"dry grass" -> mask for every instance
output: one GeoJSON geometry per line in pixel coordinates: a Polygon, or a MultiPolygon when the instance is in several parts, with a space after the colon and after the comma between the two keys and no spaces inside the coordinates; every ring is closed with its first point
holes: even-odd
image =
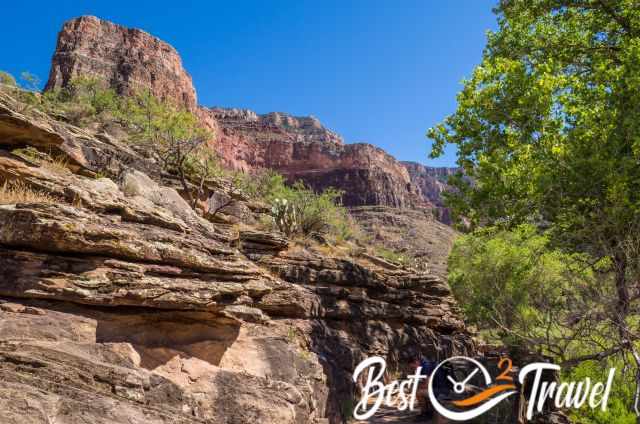
{"type": "Polygon", "coordinates": [[[32,147],[25,147],[27,148],[14,149],[12,153],[28,161],[33,164],[48,170],[54,173],[63,174],[67,174],[71,172],[68,167],[69,159],[61,155],[54,155],[52,151],[46,152],[40,151],[32,147]]]}
{"type": "Polygon", "coordinates": [[[31,188],[22,182],[16,181],[12,182],[6,181],[0,188],[0,204],[32,203],[58,203],[57,199],[50,195],[41,191],[35,190],[31,188]]]}
{"type": "Polygon", "coordinates": [[[56,173],[60,173],[63,174],[71,172],[68,167],[68,159],[61,157],[55,157],[48,160],[44,160],[40,161],[39,165],[44,168],[56,173]]]}

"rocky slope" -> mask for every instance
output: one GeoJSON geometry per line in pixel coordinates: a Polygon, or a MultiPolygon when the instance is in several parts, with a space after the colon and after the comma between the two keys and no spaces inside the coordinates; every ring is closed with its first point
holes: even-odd
{"type": "Polygon", "coordinates": [[[381,245],[388,249],[412,259],[411,266],[445,278],[447,271],[447,259],[457,233],[449,226],[437,220],[432,209],[402,209],[383,206],[362,206],[350,209],[352,214],[370,237],[372,244],[381,245]]]}
{"type": "MultiPolygon", "coordinates": [[[[10,96],[2,94],[0,98],[0,185],[17,182],[42,194],[28,202],[0,201],[0,422],[25,423],[270,423],[340,423],[347,412],[356,389],[350,378],[356,364],[369,355],[382,355],[394,366],[416,351],[431,355],[474,354],[475,346],[459,315],[446,283],[435,275],[404,270],[371,257],[340,257],[314,247],[295,244],[276,233],[261,232],[249,225],[261,209],[239,198],[240,207],[229,211],[241,226],[207,221],[193,211],[178,193],[161,178],[156,165],[104,132],[99,134],[57,122],[34,110],[24,115],[10,96]],[[65,156],[65,167],[53,166],[17,155],[15,148],[26,146],[65,156]]],[[[230,196],[221,183],[210,187],[210,196],[230,196]]]]}
{"type": "MultiPolygon", "coordinates": [[[[443,276],[443,263],[455,234],[450,231],[441,231],[436,220],[450,225],[450,215],[442,203],[441,192],[447,189],[446,178],[451,169],[430,168],[414,163],[401,163],[381,149],[366,143],[345,144],[340,136],[323,126],[315,117],[293,117],[283,112],[261,115],[246,109],[209,108],[196,105],[195,90],[186,71],[182,68],[180,58],[173,48],[144,32],[125,28],[94,17],[81,17],[67,22],[60,33],[49,78],[48,89],[66,85],[76,75],[92,75],[100,77],[122,92],[141,86],[148,88],[157,96],[183,103],[197,114],[204,125],[211,129],[216,137],[210,143],[228,167],[249,171],[259,168],[272,168],[285,175],[290,181],[301,180],[318,191],[332,186],[343,191],[343,204],[349,207],[381,206],[368,209],[367,213],[355,214],[378,244],[416,257],[426,266],[443,276]],[[412,231],[420,236],[401,239],[412,231]]],[[[85,161],[97,161],[96,155],[86,155],[85,161]]],[[[62,143],[68,152],[78,148],[62,143]]],[[[113,154],[122,154],[119,148],[113,154]]]]}

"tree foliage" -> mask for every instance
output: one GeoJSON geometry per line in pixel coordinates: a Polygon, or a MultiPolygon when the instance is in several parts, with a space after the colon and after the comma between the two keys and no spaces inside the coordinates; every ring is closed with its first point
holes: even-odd
{"type": "Polygon", "coordinates": [[[79,76],[71,80],[68,86],[47,91],[42,96],[41,109],[50,114],[61,117],[75,125],[80,126],[96,121],[101,122],[120,116],[122,111],[122,101],[114,90],[108,87],[107,83],[99,78],[83,76],[79,76]]]}
{"type": "Polygon", "coordinates": [[[612,329],[608,311],[615,308],[616,296],[611,283],[602,285],[602,278],[596,271],[607,264],[599,264],[590,269],[583,266],[585,259],[581,254],[570,254],[553,248],[548,234],[541,234],[534,225],[524,224],[510,230],[494,227],[479,229],[456,240],[449,262],[449,281],[454,294],[463,308],[468,321],[476,325],[485,339],[506,345],[516,354],[521,351],[535,352],[562,365],[567,380],[577,381],[589,376],[593,381],[604,381],[609,368],[614,367],[618,370],[609,408],[606,412],[592,410],[585,408],[572,412],[580,423],[599,424],[614,422],[636,422],[630,406],[633,395],[633,373],[624,372],[633,361],[629,354],[623,354],[615,337],[611,337],[612,329]]]}
{"type": "MultiPolygon", "coordinates": [[[[502,0],[496,10],[500,29],[489,34],[482,61],[459,93],[457,111],[427,133],[433,140],[432,157],[441,154],[446,143],[457,144],[459,162],[470,179],[453,179],[457,189],[447,200],[458,218],[465,217],[473,228],[483,224],[512,229],[523,223],[531,223],[548,237],[552,247],[584,258],[583,266],[592,271],[602,294],[600,315],[580,314],[582,320],[599,320],[610,325],[604,346],[591,345],[592,353],[630,355],[634,360],[637,384],[640,389],[640,357],[637,331],[640,270],[640,122],[637,118],[640,108],[640,8],[635,0],[502,0]]],[[[639,391],[636,395],[635,410],[640,413],[639,391]]]]}
{"type": "Polygon", "coordinates": [[[132,132],[132,141],[142,144],[158,159],[163,169],[178,176],[181,182],[185,194],[194,206],[198,195],[203,191],[203,185],[205,180],[215,175],[218,169],[217,164],[217,158],[205,143],[213,137],[211,133],[199,124],[198,118],[192,113],[175,105],[159,100],[149,90],[143,90],[135,95],[124,99],[120,107],[120,115],[125,124],[132,132]],[[192,194],[192,188],[189,183],[196,183],[196,195],[192,194]]]}

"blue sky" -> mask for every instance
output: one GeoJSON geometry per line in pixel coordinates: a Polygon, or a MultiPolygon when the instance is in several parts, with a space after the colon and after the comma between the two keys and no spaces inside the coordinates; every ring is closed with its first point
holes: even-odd
{"type": "Polygon", "coordinates": [[[496,21],[492,11],[495,0],[316,1],[170,1],[57,1],[4,2],[2,8],[0,68],[16,75],[27,70],[46,80],[58,30],[65,20],[88,13],[127,26],[140,28],[172,44],[181,54],[184,65],[193,78],[201,105],[250,108],[260,113],[282,111],[297,115],[313,115],[350,142],[367,142],[380,146],[401,160],[412,160],[435,166],[449,166],[455,163],[455,152],[450,148],[442,159],[427,159],[429,145],[424,132],[455,109],[455,96],[461,87],[460,83],[480,60],[488,29],[495,29],[496,21]]]}

